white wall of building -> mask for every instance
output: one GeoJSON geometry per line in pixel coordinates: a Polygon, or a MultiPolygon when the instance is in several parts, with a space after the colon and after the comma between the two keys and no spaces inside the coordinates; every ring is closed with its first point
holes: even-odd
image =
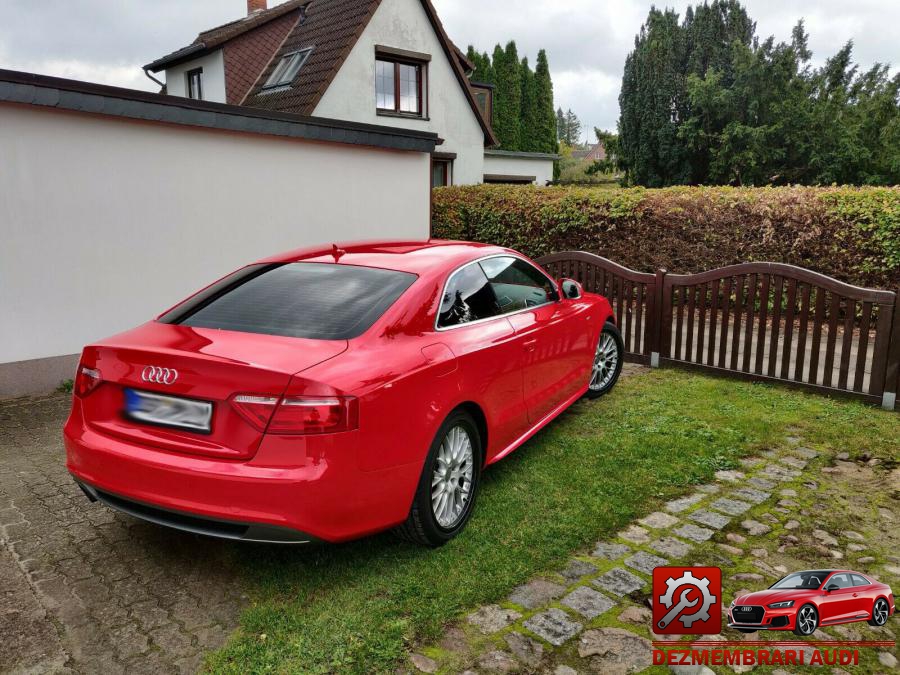
{"type": "Polygon", "coordinates": [[[224,50],[218,50],[199,58],[167,69],[165,77],[167,93],[174,96],[187,97],[187,72],[199,68],[203,68],[202,79],[202,92],[203,100],[221,103],[227,103],[226,92],[224,57],[224,50]]]}
{"type": "Polygon", "coordinates": [[[84,344],[142,323],[212,281],[256,259],[301,246],[367,238],[426,239],[429,235],[429,154],[420,152],[403,152],[133,121],[0,103],[0,380],[3,364],[79,353],[84,344]]]}
{"type": "Polygon", "coordinates": [[[536,158],[501,156],[494,156],[487,154],[484,159],[484,175],[526,176],[535,178],[534,184],[542,186],[553,180],[553,160],[542,157],[536,158]]]}
{"type": "Polygon", "coordinates": [[[332,83],[314,111],[314,116],[409,128],[437,133],[445,142],[437,148],[441,153],[457,153],[453,169],[454,184],[476,184],[482,181],[484,157],[484,134],[422,5],[421,0],[384,0],[379,7],[332,83]],[[432,59],[428,66],[429,120],[386,117],[376,115],[375,76],[375,46],[386,46],[430,55],[432,59]]]}

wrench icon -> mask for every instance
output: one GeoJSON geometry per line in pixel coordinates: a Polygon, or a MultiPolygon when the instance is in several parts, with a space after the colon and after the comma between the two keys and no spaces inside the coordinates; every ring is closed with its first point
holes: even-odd
{"type": "Polygon", "coordinates": [[[679,602],[675,604],[672,608],[657,624],[660,629],[665,629],[684,609],[693,607],[699,603],[699,597],[692,602],[687,601],[688,594],[695,589],[689,588],[685,588],[681,594],[679,602]]]}

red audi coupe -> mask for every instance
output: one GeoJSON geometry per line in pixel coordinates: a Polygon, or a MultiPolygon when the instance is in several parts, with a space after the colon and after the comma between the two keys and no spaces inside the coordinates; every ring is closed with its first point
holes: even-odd
{"type": "Polygon", "coordinates": [[[871,626],[883,626],[895,611],[894,597],[890,587],[858,572],[847,570],[812,570],[793,573],[772,585],[769,589],[740,596],[733,601],[728,611],[729,626],[747,634],[760,630],[793,630],[797,635],[810,636],[818,627],[866,620],[871,626]]]}
{"type": "Polygon", "coordinates": [[[527,258],[506,248],[462,242],[431,241],[366,243],[296,251],[249,265],[209,286],[148,323],[85,348],[77,371],[72,411],[64,430],[68,468],[89,498],[136,517],[192,532],[247,541],[291,543],[344,541],[390,528],[416,542],[437,547],[459,533],[471,515],[483,468],[507,456],[582,396],[597,397],[612,389],[622,368],[623,346],[607,299],[585,292],[574,280],[554,280],[527,258]]]}

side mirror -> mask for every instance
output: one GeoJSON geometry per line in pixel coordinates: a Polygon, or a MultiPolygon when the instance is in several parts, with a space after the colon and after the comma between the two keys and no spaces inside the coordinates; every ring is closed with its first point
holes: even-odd
{"type": "Polygon", "coordinates": [[[826,586],[825,590],[829,592],[835,591],[841,589],[839,588],[841,587],[836,584],[828,584],[830,585],[826,586]]]}
{"type": "Polygon", "coordinates": [[[582,297],[584,292],[580,283],[571,279],[564,278],[560,280],[559,285],[561,289],[563,297],[567,299],[577,299],[582,297]]]}

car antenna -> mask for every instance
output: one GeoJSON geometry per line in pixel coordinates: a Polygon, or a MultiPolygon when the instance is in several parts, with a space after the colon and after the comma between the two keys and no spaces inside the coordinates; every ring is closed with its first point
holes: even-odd
{"type": "Polygon", "coordinates": [[[345,250],[340,248],[335,244],[333,244],[332,254],[335,260],[335,264],[339,262],[341,257],[342,257],[346,254],[345,250]]]}

